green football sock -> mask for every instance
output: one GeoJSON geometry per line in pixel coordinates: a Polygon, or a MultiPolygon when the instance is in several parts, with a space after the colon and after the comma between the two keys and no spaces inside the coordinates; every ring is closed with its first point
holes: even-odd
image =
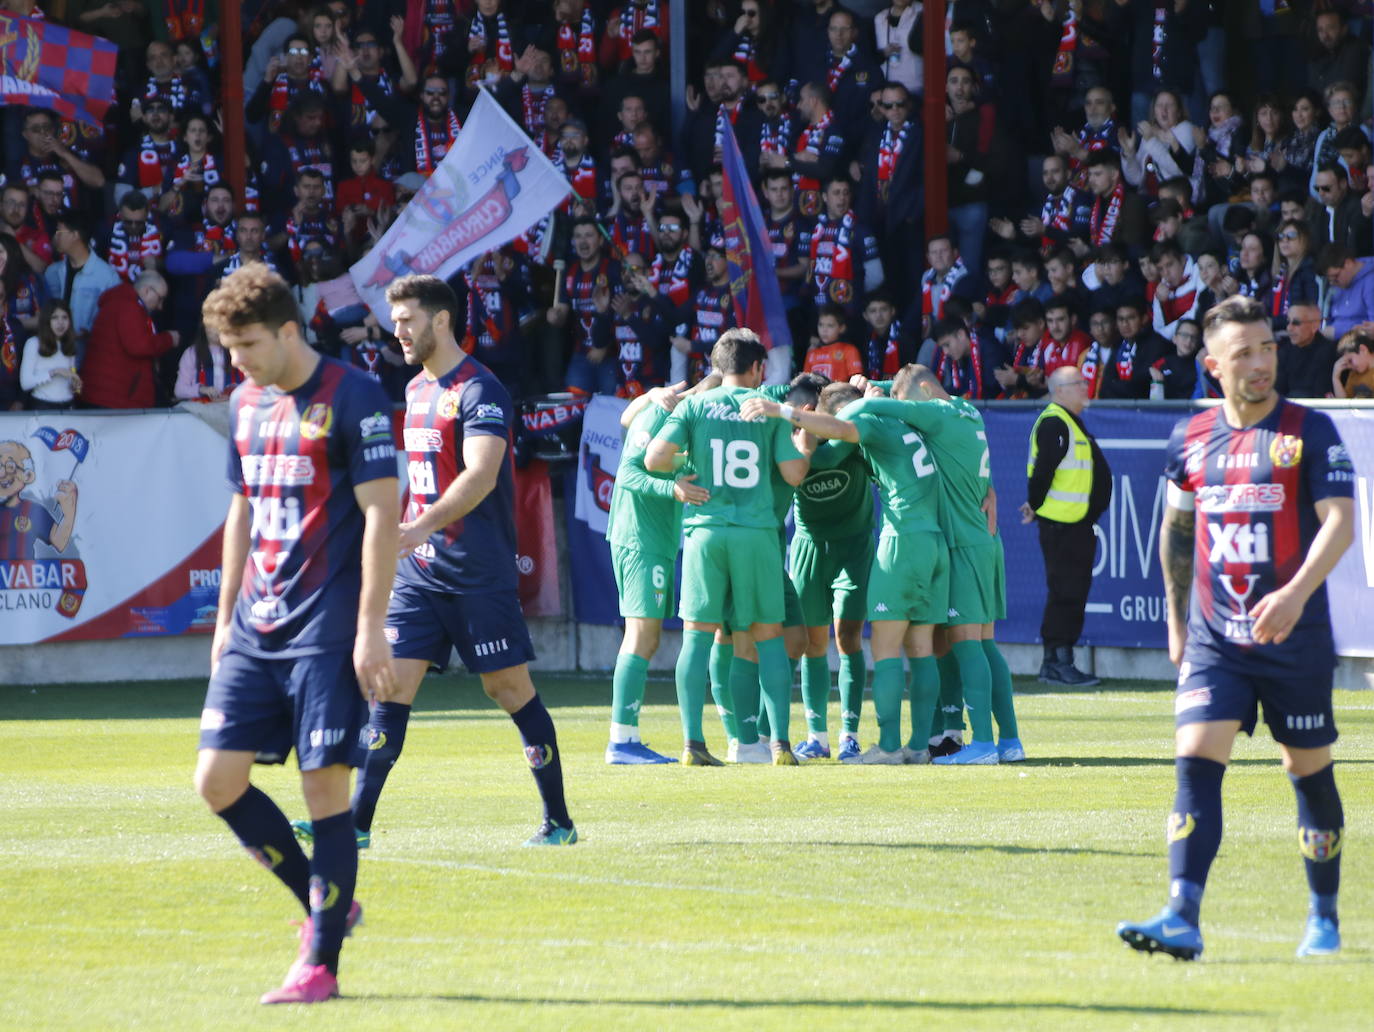
{"type": "Polygon", "coordinates": [[[711,691],[727,739],[740,739],[739,719],[731,683],[731,668],[734,656],[733,644],[715,642],[712,647],[709,664],[711,691]]]}
{"type": "Polygon", "coordinates": [[[873,679],[873,705],[879,729],[879,747],[888,753],[901,748],[900,717],[902,697],[905,687],[905,674],[903,660],[899,657],[875,661],[873,679]]]}
{"type": "Polygon", "coordinates": [[[759,669],[764,707],[769,718],[770,736],[773,740],[789,741],[788,734],[790,718],[791,688],[791,669],[784,640],[779,637],[756,643],[759,660],[759,669]]]}
{"type": "Polygon", "coordinates": [[[991,672],[980,640],[956,642],[951,649],[958,663],[963,693],[973,740],[980,742],[993,742],[991,710],[991,672]]]}
{"type": "MultiPolygon", "coordinates": [[[[771,736],[771,726],[766,706],[762,702],[763,694],[761,677],[756,677],[754,688],[755,692],[754,698],[759,702],[757,709],[757,732],[760,740],[768,741],[771,736]]],[[[758,669],[756,664],[755,669],[757,675],[758,669]]]]}
{"type": "Polygon", "coordinates": [[[927,749],[927,743],[922,740],[921,729],[926,728],[938,713],[938,700],[941,684],[938,663],[933,656],[910,659],[911,670],[910,689],[911,736],[907,746],[915,752],[927,749]]]}
{"type": "Polygon", "coordinates": [[[613,676],[612,723],[637,728],[639,721],[639,714],[644,696],[649,660],[632,653],[622,652],[617,655],[613,676]]]}
{"type": "Polygon", "coordinates": [[[1014,708],[1013,687],[1010,670],[995,641],[991,639],[983,639],[982,646],[989,665],[991,677],[991,706],[1000,739],[1019,738],[1018,725],[1014,708]]]}
{"type": "Polygon", "coordinates": [[[839,667],[839,687],[842,709],[842,725],[844,733],[857,736],[859,727],[862,704],[867,678],[867,669],[863,651],[841,655],[839,667]]]}
{"type": "Polygon", "coordinates": [[[963,689],[960,679],[958,663],[952,650],[937,658],[940,681],[939,703],[933,718],[930,737],[933,743],[942,740],[945,729],[963,728],[963,689]]]}
{"type": "Polygon", "coordinates": [[[730,683],[735,702],[738,731],[737,737],[742,746],[755,744],[759,738],[759,706],[760,702],[758,664],[735,655],[731,666],[730,683]]]}
{"type": "Polygon", "coordinates": [[[802,668],[801,691],[809,733],[824,733],[828,732],[827,712],[831,684],[828,657],[805,657],[802,668]]]}
{"type": "Polygon", "coordinates": [[[675,669],[675,680],[684,741],[704,741],[702,727],[702,713],[707,692],[708,669],[713,635],[707,631],[684,630],[681,649],[675,669]]]}

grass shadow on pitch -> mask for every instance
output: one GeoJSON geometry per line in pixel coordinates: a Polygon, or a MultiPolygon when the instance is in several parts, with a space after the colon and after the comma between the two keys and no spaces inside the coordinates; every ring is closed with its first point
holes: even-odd
{"type": "Polygon", "coordinates": [[[701,999],[630,999],[527,997],[467,993],[459,994],[369,994],[343,998],[361,1003],[420,1001],[432,1001],[471,1004],[530,1006],[661,1008],[707,1008],[761,1010],[806,1007],[831,1007],[852,1010],[858,1008],[901,1011],[929,1010],[942,1011],[1003,1011],[1021,1014],[1030,1011],[1053,1013],[1179,1017],[1225,1016],[1260,1017],[1264,1012],[1249,1010],[1226,1010],[1148,1005],[1074,1003],[1051,1001],[1040,1002],[1019,1000],[995,1001],[938,1000],[924,999],[903,1000],[859,999],[818,999],[754,1000],[733,998],[701,999]]]}
{"type": "Polygon", "coordinates": [[[957,853],[989,852],[1012,856],[1035,855],[1057,855],[1078,856],[1089,855],[1118,857],[1158,857],[1158,850],[1130,851],[1083,847],[1063,848],[1027,846],[1013,844],[932,842],[927,840],[899,842],[808,841],[780,840],[770,843],[766,841],[734,841],[693,839],[674,844],[685,846],[717,846],[751,848],[772,844],[792,849],[839,849],[866,850],[871,849],[910,850],[957,853]]]}

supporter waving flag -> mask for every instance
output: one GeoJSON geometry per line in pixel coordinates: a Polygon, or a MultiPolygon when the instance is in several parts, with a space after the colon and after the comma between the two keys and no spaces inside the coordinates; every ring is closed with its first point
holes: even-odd
{"type": "Polygon", "coordinates": [[[755,331],[767,349],[783,348],[790,354],[792,342],[779,288],[769,236],[735,133],[727,122],[722,137],[723,190],[718,202],[737,323],[755,331]]]}
{"type": "Polygon", "coordinates": [[[105,111],[114,102],[114,76],[118,47],[110,41],[62,27],[46,20],[18,17],[0,11],[0,104],[47,108],[66,119],[82,121],[98,129],[102,126],[105,111]]]}

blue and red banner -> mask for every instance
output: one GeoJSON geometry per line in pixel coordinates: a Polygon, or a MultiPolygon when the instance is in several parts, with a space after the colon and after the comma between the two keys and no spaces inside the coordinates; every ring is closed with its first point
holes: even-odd
{"type": "Polygon", "coordinates": [[[775,262],[762,213],[732,127],[726,122],[722,136],[723,195],[718,202],[719,216],[722,224],[737,324],[755,330],[767,349],[793,347],[776,275],[775,262]]]}
{"type": "Polygon", "coordinates": [[[99,128],[115,94],[114,79],[118,47],[108,40],[66,28],[46,20],[20,17],[0,11],[0,104],[46,108],[65,119],[82,121],[99,128]]]}

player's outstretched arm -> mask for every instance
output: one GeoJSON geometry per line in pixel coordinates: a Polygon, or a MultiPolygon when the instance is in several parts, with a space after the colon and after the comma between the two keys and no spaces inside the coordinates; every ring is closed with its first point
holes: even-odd
{"type": "Polygon", "coordinates": [[[397,550],[397,526],[399,518],[399,496],[397,478],[387,477],[368,481],[353,486],[355,499],[364,516],[364,530],[362,546],[362,579],[353,660],[360,688],[366,698],[384,701],[390,699],[396,688],[390,645],[385,641],[384,630],[389,597],[395,574],[397,550]]]}
{"type": "Polygon", "coordinates": [[[746,400],[741,407],[741,417],[746,420],[773,418],[787,419],[793,425],[806,430],[817,437],[829,440],[839,440],[858,444],[860,439],[858,428],[851,422],[810,410],[787,406],[759,397],[746,400]]]}
{"type": "Polygon", "coordinates": [[[240,592],[250,544],[250,509],[247,497],[240,492],[235,492],[232,497],[223,530],[222,544],[221,582],[215,631],[213,636],[210,663],[212,672],[217,665],[223,649],[227,643],[233,610],[240,592]]]}
{"type": "Polygon", "coordinates": [[[1288,583],[1261,598],[1252,611],[1254,621],[1252,632],[1255,642],[1262,644],[1281,644],[1286,640],[1299,619],[1309,598],[1325,580],[1354,540],[1354,501],[1350,498],[1333,497],[1319,500],[1313,503],[1321,525],[1314,538],[1302,565],[1288,583]]]}
{"type": "Polygon", "coordinates": [[[944,410],[939,406],[914,400],[885,397],[865,397],[846,406],[845,412],[850,415],[862,413],[885,416],[899,420],[919,431],[929,433],[938,431],[944,419],[944,410]]]}
{"type": "Polygon", "coordinates": [[[623,429],[628,429],[635,418],[650,404],[657,404],[670,414],[686,387],[686,381],[680,381],[675,384],[663,387],[655,387],[633,399],[622,412],[620,423],[623,429]]]}
{"type": "Polygon", "coordinates": [[[1189,598],[1194,571],[1195,525],[1195,513],[1191,508],[1181,509],[1169,504],[1166,508],[1162,522],[1159,548],[1167,601],[1170,660],[1175,664],[1181,663],[1186,638],[1189,598]]]}

